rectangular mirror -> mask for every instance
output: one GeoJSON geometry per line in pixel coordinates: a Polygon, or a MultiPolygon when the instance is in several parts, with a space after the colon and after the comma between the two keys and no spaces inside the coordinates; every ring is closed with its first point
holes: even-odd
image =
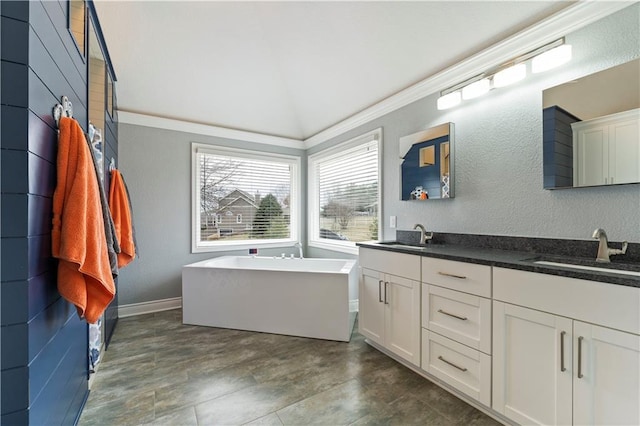
{"type": "Polygon", "coordinates": [[[453,157],[453,123],[447,123],[400,138],[401,178],[401,200],[420,200],[453,198],[454,194],[453,157]]]}
{"type": "Polygon", "coordinates": [[[640,59],[631,61],[543,91],[543,160],[544,188],[549,189],[636,183],[640,183],[640,59]]]}
{"type": "Polygon", "coordinates": [[[84,57],[85,55],[85,47],[86,41],[85,34],[87,13],[86,12],[86,5],[84,0],[69,0],[68,5],[68,27],[72,35],[80,54],[84,57]]]}

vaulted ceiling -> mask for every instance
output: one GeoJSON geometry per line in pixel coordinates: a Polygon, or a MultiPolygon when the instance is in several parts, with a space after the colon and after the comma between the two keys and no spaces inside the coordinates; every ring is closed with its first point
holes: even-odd
{"type": "Polygon", "coordinates": [[[257,2],[117,1],[95,0],[96,6],[117,77],[118,107],[123,111],[303,140],[422,80],[427,78],[549,16],[571,4],[563,1],[530,1],[322,2],[257,2]]]}

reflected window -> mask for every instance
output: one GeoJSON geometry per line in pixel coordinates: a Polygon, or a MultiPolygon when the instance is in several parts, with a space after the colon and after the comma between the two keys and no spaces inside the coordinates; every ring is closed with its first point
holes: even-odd
{"type": "Polygon", "coordinates": [[[69,29],[71,33],[79,51],[84,58],[85,55],[85,39],[86,17],[86,6],[84,0],[70,0],[68,4],[69,29]]]}

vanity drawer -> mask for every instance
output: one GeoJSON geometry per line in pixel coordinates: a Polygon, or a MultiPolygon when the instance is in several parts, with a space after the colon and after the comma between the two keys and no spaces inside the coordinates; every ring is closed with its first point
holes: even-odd
{"type": "Polygon", "coordinates": [[[465,345],[489,354],[491,353],[491,300],[480,297],[432,285],[422,284],[422,327],[426,328],[465,345]]]}
{"type": "Polygon", "coordinates": [[[416,281],[420,281],[420,256],[373,249],[368,249],[361,247],[359,249],[359,265],[364,268],[385,272],[396,276],[408,278],[416,281]]]}
{"type": "Polygon", "coordinates": [[[422,280],[423,282],[489,298],[491,297],[491,267],[486,265],[481,265],[434,258],[422,257],[422,280]]]}
{"type": "Polygon", "coordinates": [[[491,357],[479,351],[470,348],[439,335],[428,330],[422,329],[422,369],[460,391],[477,400],[487,406],[491,406],[491,357]]]}

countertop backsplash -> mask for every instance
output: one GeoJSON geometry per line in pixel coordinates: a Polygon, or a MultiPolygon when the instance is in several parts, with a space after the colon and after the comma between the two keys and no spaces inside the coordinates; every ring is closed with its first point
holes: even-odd
{"type": "MultiPolygon", "coordinates": [[[[444,233],[434,232],[432,241],[427,244],[444,245],[456,245],[470,247],[525,252],[549,255],[574,257],[595,260],[598,249],[599,240],[579,240],[525,237],[470,234],[444,233]]],[[[627,254],[611,256],[611,263],[640,263],[640,243],[628,243],[627,254]]],[[[420,231],[408,230],[396,230],[396,241],[406,244],[419,245],[420,231]]],[[[609,241],[609,248],[621,248],[622,242],[609,241]]]]}

